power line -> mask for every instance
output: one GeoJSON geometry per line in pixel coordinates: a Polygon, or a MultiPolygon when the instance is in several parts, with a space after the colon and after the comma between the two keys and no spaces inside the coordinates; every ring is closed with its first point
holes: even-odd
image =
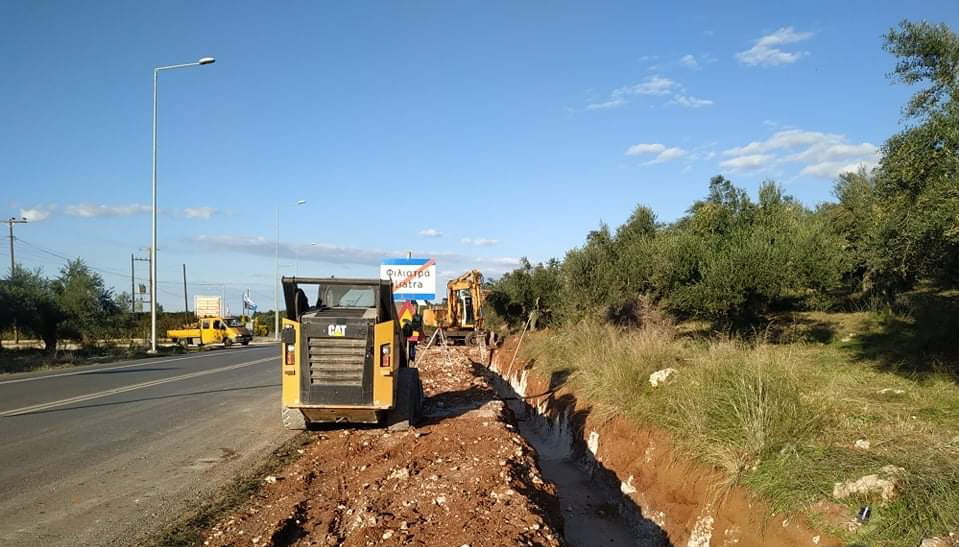
{"type": "MultiPolygon", "coordinates": [[[[220,282],[200,281],[191,281],[190,286],[217,287],[239,287],[246,288],[255,286],[268,287],[273,286],[269,283],[244,281],[224,281],[220,282]]],[[[75,259],[66,256],[53,250],[42,247],[16,236],[16,241],[23,243],[43,253],[59,259],[65,262],[69,262],[75,259]]],[[[121,277],[125,279],[129,279],[129,273],[121,272],[100,265],[94,264],[84,260],[84,263],[91,269],[95,271],[113,276],[121,277]]],[[[158,288],[161,285],[181,285],[181,281],[157,281],[158,288]]]]}
{"type": "MultiPolygon", "coordinates": [[[[70,263],[74,259],[70,258],[51,250],[42,247],[18,237],[17,240],[39,251],[55,257],[70,263]]],[[[89,262],[84,259],[84,264],[88,266],[91,269],[99,272],[126,277],[127,274],[116,270],[112,270],[89,262]]]]}

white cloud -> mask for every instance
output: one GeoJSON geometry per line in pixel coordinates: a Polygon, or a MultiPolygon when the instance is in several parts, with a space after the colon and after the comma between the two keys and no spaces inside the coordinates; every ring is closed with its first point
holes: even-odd
{"type": "Polygon", "coordinates": [[[490,246],[498,244],[499,242],[498,240],[485,238],[462,238],[460,242],[467,245],[480,246],[490,246]]]}
{"type": "Polygon", "coordinates": [[[32,208],[20,209],[20,216],[30,222],[37,222],[49,218],[52,212],[49,208],[37,207],[32,208]]]}
{"type": "Polygon", "coordinates": [[[630,86],[619,88],[613,91],[613,96],[642,95],[662,95],[669,94],[680,86],[674,81],[658,75],[654,75],[647,78],[644,82],[630,86]]]}
{"type": "Polygon", "coordinates": [[[672,102],[688,108],[698,108],[706,106],[710,106],[714,104],[714,101],[707,99],[698,98],[690,96],[676,94],[672,102]]]}
{"type": "Polygon", "coordinates": [[[841,135],[795,129],[778,132],[765,141],[754,141],[742,147],[734,148],[723,151],[724,155],[743,155],[779,149],[787,149],[805,145],[810,145],[823,142],[838,142],[845,138],[841,135]]]}
{"type": "MultiPolygon", "coordinates": [[[[378,275],[376,269],[384,258],[393,257],[406,257],[408,249],[390,250],[371,248],[361,248],[324,243],[296,244],[281,242],[278,247],[278,254],[283,259],[335,264],[369,266],[372,277],[378,275]]],[[[258,236],[219,235],[201,235],[191,239],[210,252],[235,252],[273,259],[275,240],[258,236]]],[[[414,256],[425,256],[434,258],[444,269],[455,269],[461,271],[476,267],[482,269],[486,273],[505,272],[518,266],[520,259],[512,257],[480,257],[448,252],[412,249],[414,256]]]]}
{"type": "MultiPolygon", "coordinates": [[[[337,264],[353,264],[375,266],[379,264],[383,258],[390,255],[381,250],[356,248],[319,243],[315,245],[280,243],[277,250],[280,257],[290,259],[314,260],[337,264]]],[[[261,236],[205,235],[195,237],[196,242],[211,251],[230,251],[269,257],[273,257],[275,241],[261,236]]]]}
{"type": "Polygon", "coordinates": [[[443,233],[433,228],[426,228],[418,232],[420,236],[432,238],[441,237],[443,233]]]}
{"type": "Polygon", "coordinates": [[[627,104],[632,97],[639,96],[650,96],[667,95],[679,90],[683,87],[673,80],[657,75],[653,75],[648,77],[642,82],[614,89],[608,98],[604,100],[590,103],[586,105],[586,110],[595,110],[616,108],[627,104]]]}
{"type": "Polygon", "coordinates": [[[147,205],[139,204],[105,205],[84,203],[67,205],[64,210],[67,215],[85,218],[110,217],[114,217],[131,216],[136,214],[147,213],[151,211],[151,207],[147,205]]]}
{"type": "Polygon", "coordinates": [[[731,170],[737,171],[750,170],[754,170],[762,168],[772,163],[775,158],[774,156],[765,154],[752,154],[733,158],[720,162],[720,167],[731,170]]]}
{"type": "Polygon", "coordinates": [[[666,149],[666,145],[656,143],[654,144],[638,144],[630,146],[626,151],[625,155],[633,156],[650,153],[655,153],[657,154],[662,152],[666,149]]]}
{"type": "Polygon", "coordinates": [[[858,170],[861,165],[869,169],[877,166],[880,158],[880,148],[868,142],[850,143],[845,135],[797,129],[791,129],[777,132],[764,141],[755,141],[743,146],[725,150],[722,154],[730,158],[719,163],[722,168],[737,170],[759,169],[775,165],[796,164],[801,165],[800,174],[829,178],[834,178],[841,172],[858,170]]]}
{"type": "MultiPolygon", "coordinates": [[[[70,216],[85,218],[97,218],[124,217],[150,213],[152,209],[150,205],[133,203],[129,204],[117,204],[113,205],[86,203],[64,205],[63,209],[64,213],[70,216]]],[[[204,206],[200,207],[191,207],[175,210],[168,210],[160,209],[160,213],[179,218],[202,220],[208,220],[218,213],[218,210],[212,207],[204,206]]]]}
{"type": "Polygon", "coordinates": [[[680,58],[680,62],[684,65],[690,68],[695,69],[699,69],[701,64],[697,61],[695,56],[691,54],[687,54],[680,58]]]}
{"type": "Polygon", "coordinates": [[[209,207],[197,207],[193,208],[187,208],[183,209],[182,214],[185,218],[192,219],[208,220],[216,213],[216,209],[209,207]]]}
{"type": "Polygon", "coordinates": [[[753,66],[771,66],[794,63],[809,52],[801,51],[785,51],[777,46],[797,43],[813,37],[813,32],[796,32],[791,26],[781,28],[771,34],[763,36],[756,41],[752,48],[736,54],[736,58],[742,63],[753,66]]]}
{"type": "Polygon", "coordinates": [[[835,162],[825,162],[809,165],[802,169],[801,174],[811,175],[830,179],[834,179],[842,173],[849,172],[856,172],[863,168],[868,171],[878,166],[878,160],[865,160],[853,163],[835,162]]]}
{"type": "Polygon", "coordinates": [[[586,109],[589,110],[597,110],[614,108],[625,105],[628,102],[624,99],[620,98],[609,99],[609,100],[597,103],[591,103],[587,104],[586,109]]]}
{"type": "Polygon", "coordinates": [[[624,155],[635,156],[650,154],[656,154],[655,158],[645,163],[648,164],[655,164],[662,163],[680,158],[687,155],[688,151],[678,147],[666,147],[665,145],[656,143],[650,144],[639,144],[633,145],[627,148],[624,155]]]}
{"type": "Polygon", "coordinates": [[[653,163],[657,163],[674,160],[684,156],[687,154],[687,151],[677,147],[673,147],[665,150],[659,154],[653,162],[653,163]]]}

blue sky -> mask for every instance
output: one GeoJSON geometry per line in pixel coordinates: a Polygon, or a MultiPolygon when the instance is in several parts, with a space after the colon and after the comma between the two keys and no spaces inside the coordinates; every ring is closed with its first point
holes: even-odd
{"type": "Polygon", "coordinates": [[[274,207],[280,210],[281,274],[376,276],[379,259],[405,253],[435,257],[442,277],[477,267],[493,277],[511,268],[522,255],[538,261],[562,255],[602,221],[618,225],[638,203],[648,204],[664,222],[675,219],[704,192],[709,177],[722,173],[753,193],[763,179],[774,179],[809,206],[831,198],[832,181],[841,169],[876,163],[882,142],[900,128],[900,110],[911,90],[886,79],[894,60],[882,50],[881,34],[904,18],[959,24],[959,7],[953,0],[820,2],[482,2],[229,2],[51,2],[22,0],[0,3],[0,203],[7,217],[25,215],[33,222],[16,228],[18,261],[53,275],[67,256],[87,259],[117,290],[129,290],[129,256],[149,246],[151,67],[216,56],[216,65],[161,73],[159,118],[160,302],[168,309],[182,309],[181,264],[187,263],[191,294],[223,294],[236,311],[241,290],[249,287],[262,308],[272,307],[274,207]]]}

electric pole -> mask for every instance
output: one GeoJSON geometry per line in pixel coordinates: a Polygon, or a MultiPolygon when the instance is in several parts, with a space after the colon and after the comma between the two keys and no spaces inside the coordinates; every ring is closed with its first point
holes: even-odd
{"type": "MultiPolygon", "coordinates": [[[[131,281],[135,286],[135,271],[134,266],[135,262],[150,262],[150,258],[144,258],[136,257],[131,253],[131,271],[132,277],[131,281]]],[[[132,307],[134,314],[136,313],[136,297],[134,292],[132,307]]],[[[152,268],[150,272],[151,276],[151,288],[152,286],[152,268]]],[[[141,307],[144,302],[141,297],[141,307]]]]}
{"type": "MultiPolygon", "coordinates": [[[[14,224],[24,224],[28,222],[26,218],[22,218],[18,219],[12,216],[9,220],[5,221],[8,225],[9,229],[10,257],[10,276],[12,280],[14,274],[15,268],[14,231],[13,230],[14,224]]],[[[13,328],[14,334],[14,340],[15,344],[19,344],[19,331],[15,321],[14,322],[13,328]]]]}
{"type": "Polygon", "coordinates": [[[131,253],[131,313],[135,314],[136,309],[135,308],[136,297],[135,286],[135,258],[133,253],[131,253]]]}
{"type": "Polygon", "coordinates": [[[14,224],[24,224],[28,222],[26,218],[22,218],[18,219],[12,216],[9,220],[3,221],[8,224],[9,230],[10,254],[10,272],[12,276],[15,267],[14,232],[13,230],[14,224]]]}
{"type": "Polygon", "coordinates": [[[187,289],[186,266],[187,265],[183,264],[183,284],[184,298],[185,312],[189,313],[188,298],[187,289]]]}

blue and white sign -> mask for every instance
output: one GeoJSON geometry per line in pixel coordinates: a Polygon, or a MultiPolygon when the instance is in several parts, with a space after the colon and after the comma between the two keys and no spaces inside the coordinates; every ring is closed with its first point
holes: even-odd
{"type": "Polygon", "coordinates": [[[389,280],[393,285],[394,300],[400,301],[411,300],[436,300],[436,267],[435,260],[431,258],[410,258],[406,259],[385,259],[382,263],[380,269],[380,279],[389,280]]]}

